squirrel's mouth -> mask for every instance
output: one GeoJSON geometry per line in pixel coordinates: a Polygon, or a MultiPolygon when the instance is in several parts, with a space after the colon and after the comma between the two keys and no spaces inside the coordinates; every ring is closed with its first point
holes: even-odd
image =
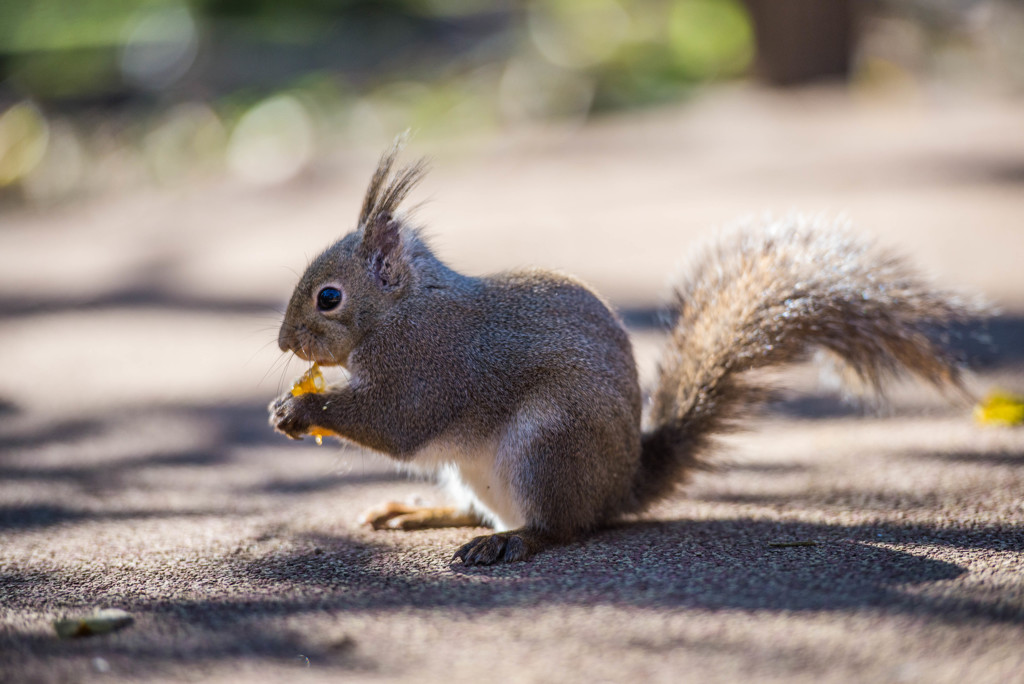
{"type": "Polygon", "coordinates": [[[337,366],[342,367],[345,365],[342,362],[330,356],[325,356],[314,352],[310,353],[304,351],[292,350],[300,359],[317,364],[322,367],[328,367],[337,366]]]}
{"type": "Polygon", "coordinates": [[[295,325],[283,324],[278,337],[278,347],[285,352],[291,352],[304,361],[317,363],[321,366],[345,366],[346,359],[338,359],[319,339],[306,325],[302,324],[295,325]]]}
{"type": "Polygon", "coordinates": [[[345,359],[340,360],[336,358],[331,354],[324,354],[318,353],[318,350],[314,349],[309,352],[302,352],[293,350],[296,355],[303,360],[315,363],[321,367],[346,367],[345,359]]]}
{"type": "Polygon", "coordinates": [[[297,341],[289,341],[290,343],[283,347],[283,351],[290,351],[302,360],[315,363],[322,367],[331,366],[344,366],[344,360],[340,360],[334,357],[334,355],[317,348],[320,345],[308,345],[302,344],[297,341]]]}

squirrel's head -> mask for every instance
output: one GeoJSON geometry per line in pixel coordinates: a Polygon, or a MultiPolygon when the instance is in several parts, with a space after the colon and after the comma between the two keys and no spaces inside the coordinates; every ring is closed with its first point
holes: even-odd
{"type": "Polygon", "coordinates": [[[425,172],[422,161],[391,174],[402,143],[397,142],[381,159],[371,181],[362,207],[358,227],[315,258],[302,276],[291,297],[278,339],[280,348],[322,365],[346,365],[349,354],[363,336],[416,287],[416,263],[428,251],[413,229],[396,214],[399,205],[425,172]]]}

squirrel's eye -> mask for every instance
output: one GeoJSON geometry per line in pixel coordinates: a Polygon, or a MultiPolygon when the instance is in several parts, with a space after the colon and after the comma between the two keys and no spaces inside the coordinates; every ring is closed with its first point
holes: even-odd
{"type": "Polygon", "coordinates": [[[334,287],[325,287],[317,294],[317,308],[321,311],[329,311],[338,307],[342,299],[342,294],[340,290],[334,287]]]}

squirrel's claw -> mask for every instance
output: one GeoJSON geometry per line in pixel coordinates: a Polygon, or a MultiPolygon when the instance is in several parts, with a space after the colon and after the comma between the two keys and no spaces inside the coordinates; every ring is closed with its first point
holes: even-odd
{"type": "Polygon", "coordinates": [[[482,565],[490,565],[500,562],[511,562],[527,560],[537,551],[548,545],[540,535],[524,529],[481,536],[475,538],[458,549],[452,559],[452,563],[458,558],[465,566],[482,565]]]}
{"type": "Polygon", "coordinates": [[[301,440],[308,430],[308,424],[299,417],[299,397],[293,397],[289,395],[285,395],[273,401],[268,407],[269,417],[269,424],[277,431],[294,440],[301,440]]]}
{"type": "Polygon", "coordinates": [[[504,559],[507,543],[505,535],[501,534],[479,536],[458,549],[451,560],[460,559],[465,566],[482,565],[490,565],[504,559]]]}

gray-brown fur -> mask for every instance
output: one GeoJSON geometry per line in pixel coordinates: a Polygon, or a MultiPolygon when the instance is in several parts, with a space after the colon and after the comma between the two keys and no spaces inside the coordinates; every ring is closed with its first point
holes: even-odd
{"type": "Polygon", "coordinates": [[[271,405],[271,424],[296,439],[316,425],[399,460],[454,473],[471,511],[511,530],[473,540],[455,554],[467,565],[521,559],[545,547],[578,537],[624,514],[639,511],[674,488],[703,459],[711,440],[760,395],[742,376],[747,369],[795,360],[817,345],[839,355],[872,385],[904,369],[939,385],[960,386],[955,364],[925,335],[928,326],[958,317],[963,310],[948,297],[931,294],[892,257],[880,256],[840,233],[819,231],[798,222],[743,230],[706,252],[695,275],[678,287],[676,303],[680,316],[666,353],[644,432],[641,426],[641,395],[628,335],[606,304],[584,284],[566,276],[534,270],[477,278],[457,274],[438,260],[416,231],[394,212],[423,172],[418,164],[393,175],[397,148],[384,155],[369,188],[357,229],[317,256],[297,285],[281,329],[279,346],[311,361],[348,366],[352,381],[319,395],[283,396],[271,405]],[[335,311],[318,311],[316,294],[327,285],[344,291],[342,303],[335,311]]]}
{"type": "Polygon", "coordinates": [[[974,308],[953,295],[930,288],[902,259],[854,238],[843,225],[791,215],[782,219],[741,225],[702,250],[688,276],[676,286],[672,304],[679,317],[662,358],[648,418],[652,427],[644,436],[643,467],[635,486],[639,509],[668,494],[705,460],[713,437],[726,431],[764,396],[765,389],[744,379],[745,371],[799,361],[817,348],[830,352],[870,389],[882,394],[886,379],[910,373],[939,388],[964,392],[960,370],[953,356],[932,338],[937,330],[966,316],[974,308]]]}

